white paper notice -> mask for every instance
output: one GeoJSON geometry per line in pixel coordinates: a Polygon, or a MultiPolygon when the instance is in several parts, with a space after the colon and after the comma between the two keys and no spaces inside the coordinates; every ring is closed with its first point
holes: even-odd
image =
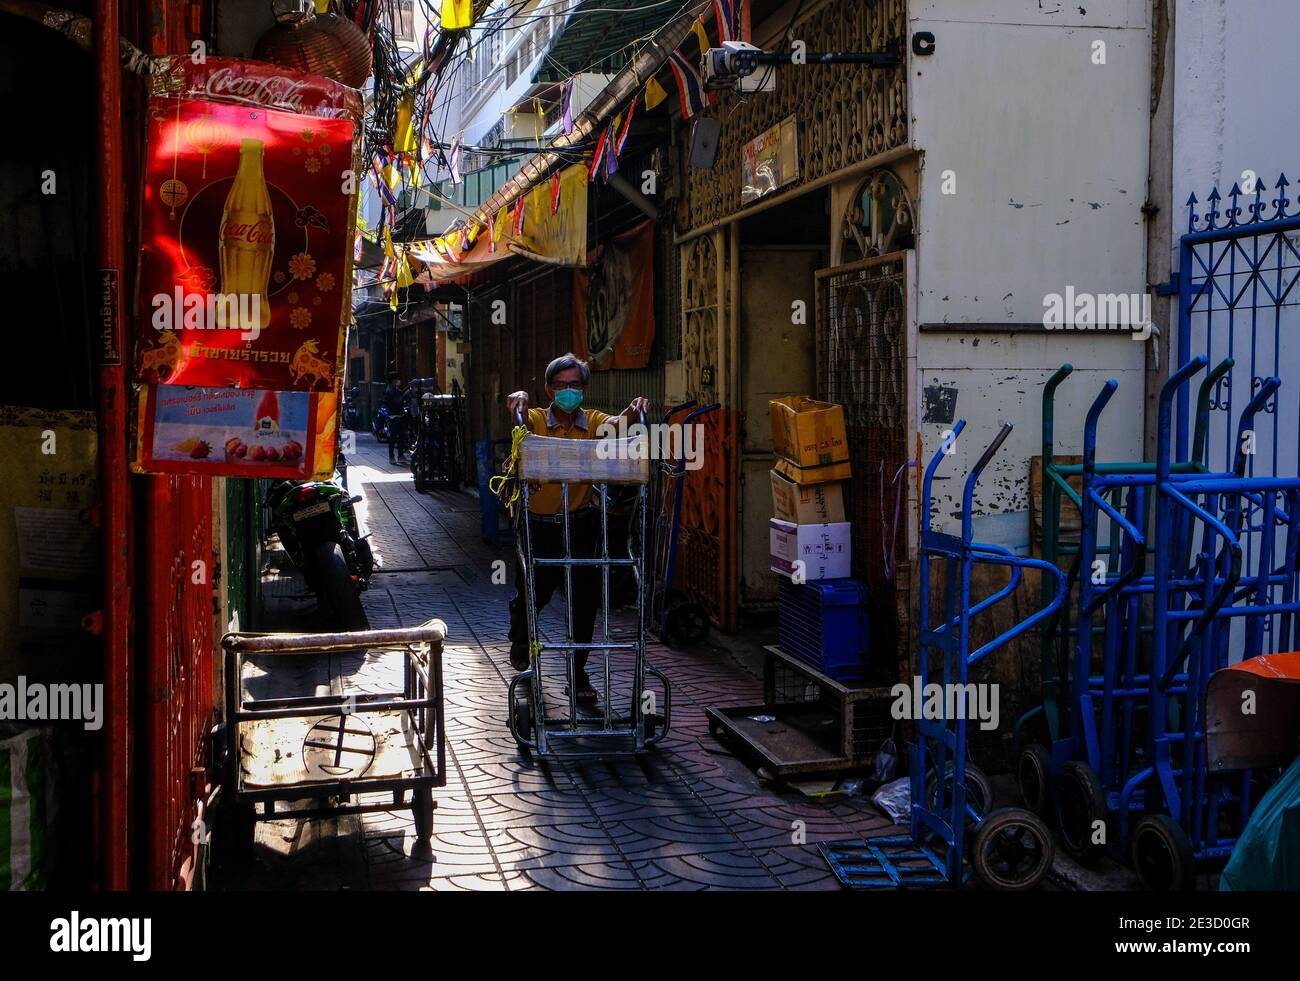
{"type": "Polygon", "coordinates": [[[15,507],[20,573],[27,575],[58,578],[81,579],[92,573],[96,565],[95,548],[95,529],[81,520],[79,511],[74,509],[15,507]]]}

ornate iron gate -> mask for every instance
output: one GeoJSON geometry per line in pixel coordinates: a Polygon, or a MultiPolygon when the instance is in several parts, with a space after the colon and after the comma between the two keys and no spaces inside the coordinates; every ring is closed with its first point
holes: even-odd
{"type": "MultiPolygon", "coordinates": [[[[1280,377],[1282,387],[1258,417],[1248,450],[1248,473],[1253,476],[1294,476],[1300,466],[1300,322],[1295,309],[1300,300],[1300,210],[1287,195],[1288,181],[1283,174],[1269,192],[1261,179],[1245,190],[1235,183],[1225,197],[1215,187],[1205,199],[1206,210],[1198,215],[1196,194],[1189,196],[1187,232],[1180,238],[1179,313],[1176,354],[1180,366],[1199,354],[1207,357],[1211,366],[1230,356],[1235,363],[1213,392],[1207,445],[1208,465],[1215,470],[1231,470],[1237,448],[1236,417],[1268,377],[1280,377]]],[[[1194,385],[1184,388],[1177,406],[1177,442],[1180,459],[1188,459],[1190,398],[1194,385]]],[[[1247,503],[1245,549],[1248,566],[1260,544],[1259,503],[1247,503]]]]}
{"type": "MultiPolygon", "coordinates": [[[[736,624],[737,603],[735,526],[737,515],[735,470],[737,465],[736,410],[725,403],[721,409],[704,417],[703,467],[685,482],[678,581],[691,599],[702,604],[716,623],[728,630],[736,624]]],[[[702,235],[682,248],[682,348],[687,396],[703,405],[722,400],[726,393],[721,379],[731,366],[723,362],[726,299],[723,287],[725,269],[721,236],[702,235]]]]}
{"type": "Polygon", "coordinates": [[[908,460],[906,375],[906,252],[897,252],[820,271],[817,275],[817,397],[843,406],[853,475],[846,488],[846,513],[853,526],[853,575],[867,583],[871,597],[873,646],[876,651],[898,650],[898,664],[907,664],[910,600],[907,537],[908,460]]]}

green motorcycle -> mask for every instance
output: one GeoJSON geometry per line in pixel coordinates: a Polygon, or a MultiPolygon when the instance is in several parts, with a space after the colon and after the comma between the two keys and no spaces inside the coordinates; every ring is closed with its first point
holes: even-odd
{"type": "Polygon", "coordinates": [[[272,530],[276,532],[291,561],[303,570],[308,586],[317,597],[319,610],[327,628],[345,631],[365,630],[370,627],[359,595],[367,588],[374,569],[373,553],[366,536],[360,535],[354,505],[361,497],[351,497],[339,485],[323,481],[297,482],[286,480],[275,484],[268,497],[272,530]]]}

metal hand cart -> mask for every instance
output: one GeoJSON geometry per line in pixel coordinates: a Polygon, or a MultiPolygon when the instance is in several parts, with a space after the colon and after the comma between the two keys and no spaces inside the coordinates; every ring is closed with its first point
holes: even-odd
{"type": "Polygon", "coordinates": [[[673,588],[686,476],[685,431],[698,419],[720,408],[720,403],[697,408],[697,401],[691,400],[670,409],[663,417],[665,427],[671,426],[673,417],[683,412],[690,412],[682,422],[681,458],[663,461],[657,468],[653,485],[654,514],[652,545],[653,564],[651,572],[650,623],[659,640],[671,646],[678,643],[689,645],[701,643],[707,636],[710,624],[708,613],[701,604],[692,601],[682,592],[673,588]]]}
{"type": "Polygon", "coordinates": [[[446,785],[442,653],[446,630],[444,622],[432,619],[419,627],[332,634],[283,634],[231,633],[222,640],[225,657],[225,752],[224,795],[242,849],[251,849],[256,822],[286,818],[324,817],[411,808],[418,841],[427,842],[432,832],[433,788],[446,785]],[[366,655],[385,652],[402,655],[401,691],[251,696],[247,689],[285,675],[312,659],[328,661],[347,653],[366,655]],[[249,661],[260,662],[262,678],[244,678],[244,665],[249,661]],[[313,800],[309,808],[277,811],[276,803],[313,800]],[[359,795],[390,794],[390,800],[360,802],[359,795]]]}
{"type": "MultiPolygon", "coordinates": [[[[1080,567],[1090,569],[1098,553],[1119,559],[1117,567],[1080,577],[1070,701],[1071,735],[1060,743],[1069,759],[1055,777],[1058,826],[1066,849],[1087,864],[1113,845],[1128,851],[1145,885],[1161,889],[1189,887],[1195,862],[1226,857],[1248,816],[1258,774],[1206,772],[1205,693],[1211,674],[1236,657],[1251,659],[1263,653],[1265,637],[1284,648],[1295,641],[1297,558],[1300,529],[1300,478],[1247,478],[1247,455],[1239,449],[1231,472],[1210,474],[1201,462],[1207,393],[1232,363],[1221,363],[1202,384],[1192,462],[1173,462],[1172,407],[1178,392],[1207,365],[1203,356],[1184,364],[1163,386],[1158,406],[1158,443],[1155,463],[1096,465],[1096,435],[1100,418],[1118,383],[1106,383],[1085,420],[1080,567]],[[1120,537],[1119,548],[1098,548],[1102,517],[1120,537]],[[1240,544],[1243,534],[1259,538],[1253,555],[1240,544]],[[1114,842],[1096,829],[1115,828],[1114,842]],[[1155,557],[1152,570],[1145,569],[1148,551],[1155,557]],[[1147,530],[1154,516],[1154,539],[1147,530]]],[[[1278,390],[1279,379],[1264,379],[1237,422],[1238,448],[1278,390]]]]}
{"type": "MultiPolygon", "coordinates": [[[[1072,663],[1077,640],[1077,627],[1071,620],[1072,605],[1067,601],[1039,633],[1041,702],[1016,720],[1012,742],[1018,755],[1017,780],[1025,806],[1042,816],[1053,810],[1052,792],[1058,770],[1071,758],[1072,663]]],[[[1066,570],[1071,595],[1079,584],[1081,543],[1078,538],[1061,534],[1066,501],[1070,502],[1082,518],[1083,502],[1075,483],[1083,479],[1084,463],[1059,463],[1055,445],[1055,392],[1075,369],[1067,362],[1045,382],[1042,397],[1041,514],[1041,557],[1066,570]]],[[[1207,470],[1204,460],[1212,392],[1234,364],[1228,357],[1207,375],[1198,392],[1195,435],[1191,460],[1171,463],[1174,473],[1199,473],[1207,470]]],[[[1091,543],[1093,560],[1100,559],[1109,568],[1117,568],[1125,561],[1122,553],[1127,543],[1114,523],[1105,542],[1097,539],[1091,543]]],[[[1142,461],[1093,461],[1090,473],[1153,473],[1155,464],[1142,461]]],[[[1140,526],[1145,527],[1149,516],[1149,502],[1135,501],[1140,526]]],[[[1108,501],[1113,507],[1122,507],[1123,486],[1110,489],[1108,501]]],[[[1054,585],[1043,578],[1041,602],[1048,603],[1054,585]]],[[[1150,634],[1150,623],[1138,627],[1140,635],[1150,634]]],[[[1104,626],[1093,627],[1094,638],[1104,633],[1104,626]]]]}
{"type": "MultiPolygon", "coordinates": [[[[991,810],[992,794],[986,777],[967,761],[966,716],[944,695],[939,718],[914,719],[918,739],[908,747],[911,782],[910,836],[833,843],[818,846],[841,881],[856,888],[962,884],[966,877],[966,857],[981,880],[999,890],[1029,890],[1039,883],[1052,865],[1053,842],[1045,823],[1031,811],[1012,807],[991,810]]],[[[981,474],[1013,428],[1006,423],[972,468],[965,482],[960,536],[938,532],[932,526],[932,483],[936,470],[966,425],[961,419],[925,469],[922,491],[924,518],[919,579],[919,685],[960,686],[944,690],[967,693],[970,669],[993,651],[1054,615],[1066,596],[1066,577],[1056,566],[1044,560],[1015,556],[1007,548],[973,541],[973,492],[981,474]],[[1016,592],[1024,568],[1038,571],[1056,585],[1048,604],[972,652],[971,620],[1016,592]],[[975,603],[970,591],[975,564],[1000,565],[1010,570],[1009,583],[975,603]],[[931,626],[931,560],[942,563],[941,620],[931,626]]]]}
{"type": "MultiPolygon", "coordinates": [[[[671,687],[665,675],[646,662],[647,602],[650,589],[646,576],[650,464],[647,436],[621,440],[571,440],[527,434],[519,440],[516,464],[520,493],[516,513],[516,551],[524,576],[530,667],[513,677],[508,688],[508,726],[519,747],[543,756],[600,757],[641,753],[667,736],[671,717],[671,687]],[[562,556],[546,556],[535,554],[529,507],[533,483],[559,483],[562,505],[557,522],[561,528],[562,556]],[[563,577],[565,636],[562,642],[542,641],[537,621],[535,569],[562,569],[563,577]],[[584,569],[599,570],[601,583],[600,637],[592,642],[574,641],[574,571],[584,569]],[[589,483],[598,506],[598,556],[574,556],[570,512],[570,486],[589,483]],[[630,638],[616,637],[610,625],[610,581],[613,570],[631,569],[635,578],[635,624],[630,638]],[[627,556],[611,556],[610,487],[621,484],[634,488],[627,556]],[[574,655],[581,653],[601,656],[599,711],[579,711],[574,655]],[[626,698],[627,711],[616,710],[612,654],[631,660],[630,676],[619,700],[626,698]],[[561,678],[567,689],[563,712],[552,715],[548,692],[561,678]],[[645,684],[647,673],[658,681],[662,694],[652,694],[645,684]]],[[[521,413],[516,423],[525,426],[521,413]]]]}
{"type": "MultiPolygon", "coordinates": [[[[463,480],[462,462],[464,456],[461,440],[462,407],[460,398],[456,394],[444,395],[426,386],[416,397],[415,438],[411,461],[411,468],[417,493],[422,493],[430,489],[457,489],[463,480]]],[[[414,392],[416,382],[411,383],[414,392]]]]}

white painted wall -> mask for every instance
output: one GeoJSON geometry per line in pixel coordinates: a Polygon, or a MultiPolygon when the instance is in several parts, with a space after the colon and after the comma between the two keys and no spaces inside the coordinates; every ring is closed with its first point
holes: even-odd
{"type": "MultiPolygon", "coordinates": [[[[1151,54],[1148,6],[1141,0],[1065,3],[1034,0],[919,0],[910,6],[910,31],[933,31],[937,50],[928,57],[909,55],[912,144],[923,153],[917,209],[917,276],[911,320],[916,325],[1042,325],[1045,296],[1067,288],[1096,293],[1145,293],[1145,229],[1141,207],[1146,197],[1151,54]],[[1093,64],[1094,42],[1105,43],[1105,64],[1093,64]],[[942,193],[947,171],[956,178],[956,194],[942,193]]],[[[1066,360],[1079,369],[1058,393],[1058,451],[1080,452],[1083,414],[1106,378],[1115,377],[1122,387],[1110,407],[1102,452],[1116,459],[1141,456],[1143,347],[1125,334],[1090,332],[929,332],[916,330],[916,398],[932,384],[957,388],[956,416],[968,425],[934,490],[941,527],[956,531],[963,477],[1005,420],[1016,427],[980,483],[975,505],[977,538],[1024,551],[1029,543],[1028,461],[1041,447],[1040,406],[1042,382],[1066,360]]],[[[920,422],[926,463],[950,425],[920,422]]]]}
{"type": "MultiPolygon", "coordinates": [[[[1293,43],[1300,29],[1300,4],[1290,0],[1181,0],[1175,20],[1173,206],[1168,217],[1171,233],[1170,269],[1179,267],[1178,239],[1187,229],[1187,198],[1195,192],[1201,217],[1208,209],[1209,190],[1217,186],[1225,199],[1217,205],[1221,213],[1230,205],[1226,197],[1234,183],[1241,184],[1250,169],[1263,184],[1264,217],[1272,216],[1278,175],[1285,172],[1289,181],[1290,213],[1295,213],[1300,181],[1300,128],[1294,124],[1292,104],[1300,74],[1293,43]]],[[[1278,447],[1277,473],[1296,474],[1300,386],[1300,313],[1291,299],[1276,317],[1263,292],[1252,293],[1260,306],[1253,367],[1249,355],[1253,322],[1249,306],[1252,294],[1241,293],[1245,301],[1233,321],[1235,367],[1232,373],[1232,414],[1213,413],[1210,438],[1212,461],[1224,466],[1235,443],[1236,416],[1252,391],[1253,378],[1277,373],[1282,380],[1280,413],[1263,419],[1257,433],[1256,473],[1273,473],[1273,443],[1278,447]]],[[[1207,353],[1216,361],[1228,351],[1229,317],[1218,311],[1209,323],[1200,313],[1192,319],[1192,353],[1207,353]]],[[[1240,239],[1245,255],[1275,255],[1268,237],[1240,239]]],[[[1247,285],[1240,274],[1235,280],[1220,279],[1222,289],[1235,293],[1247,285]]],[[[1288,257],[1283,283],[1295,275],[1294,260],[1288,257]]],[[[1233,267],[1228,262],[1217,265],[1221,276],[1233,267]]],[[[1237,200],[1242,207],[1254,201],[1254,195],[1237,200]]],[[[1223,255],[1226,245],[1215,245],[1214,256],[1223,255]]],[[[1222,300],[1213,305],[1222,312],[1222,300]]]]}

